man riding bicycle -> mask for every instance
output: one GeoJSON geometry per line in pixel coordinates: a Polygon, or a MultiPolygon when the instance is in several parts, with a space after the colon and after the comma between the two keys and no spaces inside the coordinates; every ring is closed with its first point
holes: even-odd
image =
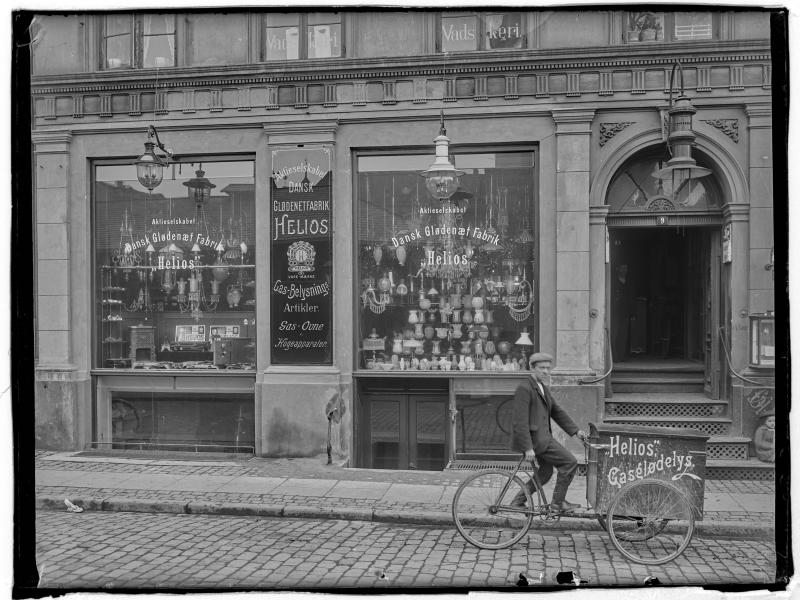
{"type": "MultiPolygon", "coordinates": [[[[567,433],[571,436],[575,435],[583,441],[587,438],[586,433],[577,426],[564,409],[559,406],[542,380],[549,375],[553,358],[545,353],[534,353],[529,359],[531,378],[524,381],[517,387],[512,404],[512,417],[513,427],[510,447],[525,454],[525,459],[532,462],[536,458],[539,464],[538,476],[542,485],[550,481],[554,466],[558,472],[550,506],[552,510],[560,512],[577,509],[580,505],[566,501],[566,492],[577,470],[577,459],[551,436],[551,418],[567,433]]],[[[511,502],[516,506],[525,506],[525,495],[520,491],[511,502]]],[[[535,484],[532,478],[526,484],[531,493],[535,493],[535,484]]]]}

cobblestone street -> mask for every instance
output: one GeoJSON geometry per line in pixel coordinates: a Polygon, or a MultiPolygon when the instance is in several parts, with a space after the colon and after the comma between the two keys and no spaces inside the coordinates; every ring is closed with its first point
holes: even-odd
{"type": "Polygon", "coordinates": [[[672,563],[652,567],[630,563],[615,550],[606,534],[600,531],[550,531],[540,534],[533,530],[524,541],[511,548],[498,551],[480,550],[467,544],[453,528],[429,527],[355,521],[161,514],[37,511],[37,560],[42,588],[236,588],[259,589],[457,587],[472,588],[514,586],[521,572],[535,585],[543,573],[543,585],[555,585],[556,572],[572,569],[593,586],[641,584],[651,574],[667,585],[766,583],[774,581],[775,549],[770,539],[718,539],[696,536],[686,552],[672,563]]]}

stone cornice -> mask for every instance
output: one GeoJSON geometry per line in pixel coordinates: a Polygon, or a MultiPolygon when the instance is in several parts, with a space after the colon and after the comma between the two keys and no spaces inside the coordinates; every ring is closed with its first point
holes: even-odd
{"type": "Polygon", "coordinates": [[[581,50],[582,58],[573,50],[528,50],[498,53],[465,53],[445,60],[440,54],[398,59],[336,59],[294,62],[290,64],[255,64],[213,68],[190,67],[165,69],[142,69],[125,72],[98,72],[57,76],[34,76],[31,81],[32,93],[40,95],[97,92],[150,91],[157,89],[179,89],[187,87],[260,85],[287,83],[318,83],[343,80],[397,78],[424,76],[450,79],[457,75],[531,73],[658,67],[670,68],[678,57],[685,68],[701,64],[772,62],[764,42],[751,43],[738,42],[720,47],[719,42],[709,46],[697,43],[689,45],[677,44],[659,48],[659,54],[654,55],[652,48],[608,47],[581,50]]]}
{"type": "Polygon", "coordinates": [[[334,143],[335,135],[340,123],[337,119],[330,119],[315,121],[305,119],[292,121],[283,121],[276,123],[263,123],[263,129],[270,145],[291,144],[296,144],[301,137],[301,142],[320,143],[334,143]]]}
{"type": "Polygon", "coordinates": [[[727,204],[722,207],[723,216],[726,221],[748,221],[749,219],[750,208],[749,204],[727,204]]]}
{"type": "Polygon", "coordinates": [[[39,153],[44,153],[67,152],[73,136],[71,131],[32,131],[31,137],[34,147],[34,152],[39,153]]]}

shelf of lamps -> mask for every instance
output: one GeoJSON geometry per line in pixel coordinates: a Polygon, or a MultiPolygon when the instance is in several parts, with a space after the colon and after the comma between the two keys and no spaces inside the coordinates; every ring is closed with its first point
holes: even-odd
{"type": "MultiPolygon", "coordinates": [[[[195,265],[191,267],[187,265],[186,267],[176,268],[169,268],[177,271],[193,269],[217,269],[221,268],[230,269],[251,269],[256,267],[256,265],[250,264],[219,264],[195,265]]],[[[107,270],[167,270],[165,269],[160,269],[155,265],[115,266],[117,265],[103,265],[100,269],[107,270]]],[[[119,290],[119,288],[103,288],[104,291],[119,290]]]]}

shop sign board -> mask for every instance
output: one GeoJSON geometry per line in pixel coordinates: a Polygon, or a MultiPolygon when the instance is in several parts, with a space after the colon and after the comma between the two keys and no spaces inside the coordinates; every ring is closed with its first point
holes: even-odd
{"type": "Polygon", "coordinates": [[[270,184],[271,272],[271,365],[332,365],[332,233],[332,179],[330,147],[303,147],[273,150],[270,184]]]}

